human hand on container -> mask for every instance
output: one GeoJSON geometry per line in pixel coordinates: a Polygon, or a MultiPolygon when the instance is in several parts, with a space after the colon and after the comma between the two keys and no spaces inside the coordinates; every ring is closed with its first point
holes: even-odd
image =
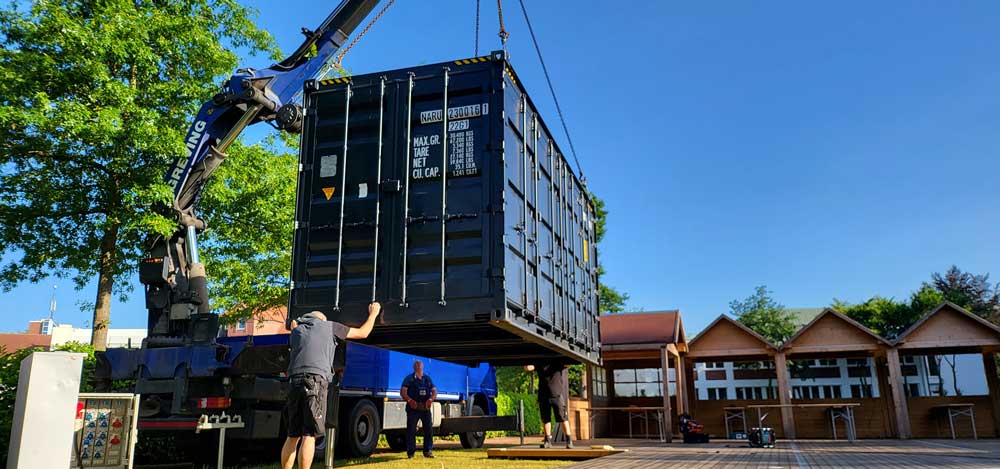
{"type": "Polygon", "coordinates": [[[369,304],[368,309],[369,318],[376,316],[378,316],[378,324],[384,324],[384,318],[381,316],[379,316],[381,312],[381,306],[379,302],[376,301],[369,304]]]}

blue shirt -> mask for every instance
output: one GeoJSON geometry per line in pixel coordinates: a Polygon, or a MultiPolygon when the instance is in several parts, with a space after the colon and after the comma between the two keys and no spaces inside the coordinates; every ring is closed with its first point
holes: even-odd
{"type": "Polygon", "coordinates": [[[427,374],[424,374],[422,378],[416,378],[413,373],[412,373],[403,379],[402,387],[407,387],[407,397],[419,403],[424,403],[432,397],[434,385],[433,382],[427,374]]]}

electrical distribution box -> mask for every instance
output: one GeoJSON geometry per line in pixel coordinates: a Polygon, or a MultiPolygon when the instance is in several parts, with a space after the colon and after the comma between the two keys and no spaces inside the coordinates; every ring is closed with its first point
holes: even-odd
{"type": "Polygon", "coordinates": [[[132,468],[137,434],[137,422],[139,403],[139,394],[109,394],[85,393],[80,394],[74,428],[74,442],[70,468],[115,469],[132,468]]]}

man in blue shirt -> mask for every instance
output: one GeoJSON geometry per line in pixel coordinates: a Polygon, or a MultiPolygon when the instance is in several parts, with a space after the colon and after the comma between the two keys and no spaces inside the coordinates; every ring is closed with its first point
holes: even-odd
{"type": "Polygon", "coordinates": [[[364,324],[356,328],[328,320],[322,312],[313,311],[285,324],[291,331],[289,339],[290,347],[290,358],[288,372],[290,387],[285,411],[287,422],[287,438],[281,453],[282,469],[292,469],[298,458],[300,468],[311,468],[315,449],[315,438],[324,434],[328,386],[333,376],[334,355],[338,341],[349,339],[364,339],[368,337],[381,310],[380,304],[376,302],[368,306],[368,317],[364,324]]]}
{"type": "Polygon", "coordinates": [[[423,455],[428,458],[433,458],[433,421],[431,411],[433,402],[437,396],[437,391],[430,377],[424,374],[423,363],[419,360],[415,360],[413,366],[414,372],[404,378],[400,393],[401,397],[406,400],[407,429],[406,433],[407,457],[412,458],[416,450],[416,427],[418,420],[422,424],[424,440],[423,447],[423,455]]]}

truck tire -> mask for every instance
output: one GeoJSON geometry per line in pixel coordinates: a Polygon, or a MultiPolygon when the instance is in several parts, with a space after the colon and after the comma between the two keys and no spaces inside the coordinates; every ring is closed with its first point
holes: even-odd
{"type": "Polygon", "coordinates": [[[387,442],[390,449],[397,452],[406,451],[405,431],[390,431],[385,433],[387,442]]]}
{"type": "Polygon", "coordinates": [[[341,422],[340,437],[341,448],[337,448],[338,454],[342,449],[343,454],[353,457],[366,457],[371,455],[377,447],[381,430],[381,417],[374,403],[367,399],[359,399],[347,414],[347,419],[341,422]]]}
{"type": "MultiPolygon", "coordinates": [[[[480,431],[478,432],[471,432],[460,434],[459,438],[463,448],[470,449],[482,448],[486,438],[486,431],[480,431]]],[[[486,415],[484,411],[479,405],[474,405],[471,410],[470,416],[481,416],[486,415]]]]}

